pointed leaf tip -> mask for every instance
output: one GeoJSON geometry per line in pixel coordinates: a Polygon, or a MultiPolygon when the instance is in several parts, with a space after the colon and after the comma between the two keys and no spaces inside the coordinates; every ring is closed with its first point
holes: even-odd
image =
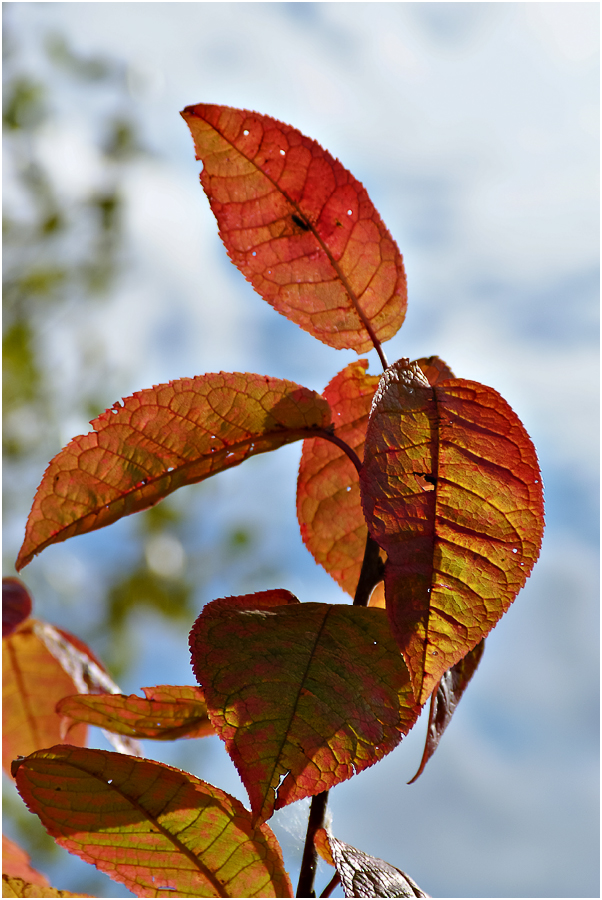
{"type": "Polygon", "coordinates": [[[445,379],[431,386],[421,368],[403,359],[385,371],[375,396],[367,434],[363,471],[360,480],[363,508],[371,534],[388,555],[385,573],[386,604],[391,627],[410,670],[415,696],[423,704],[445,671],[465,656],[494,626],[524,584],[539,554],[544,526],[542,484],[535,449],[518,417],[494,389],[464,379],[445,379]]]}
{"type": "Polygon", "coordinates": [[[52,460],[37,491],[27,524],[25,539],[16,564],[20,570],[48,545],[109,525],[124,516],[146,509],[184,485],[196,483],[253,456],[301,439],[331,424],[328,403],[318,394],[291,381],[244,373],[219,373],[186,378],[137,392],[123,401],[123,406],[109,409],[91,423],[94,431],[74,439],[52,460]]]}
{"type": "Polygon", "coordinates": [[[269,818],[274,810],[307,796],[315,795],[353,776],[389,753],[412,727],[419,713],[409,682],[407,670],[391,636],[384,610],[301,602],[287,592],[275,591],[241,597],[220,599],[206,605],[191,631],[190,642],[193,668],[206,697],[210,717],[237,768],[249,795],[252,809],[259,821],[269,818]]]}
{"type": "Polygon", "coordinates": [[[252,111],[199,103],[181,112],[193,136],[197,159],[203,160],[201,182],[218,223],[220,234],[230,257],[258,293],[278,311],[330,347],[355,349],[360,354],[395,335],[404,320],[407,302],[405,273],[401,254],[361,184],[319,144],[288,125],[252,111]]]}
{"type": "Polygon", "coordinates": [[[160,763],[98,750],[79,750],[72,747],[58,746],[34,754],[21,761],[16,775],[17,787],[30,810],[36,813],[58,844],[101,870],[139,896],[218,897],[293,897],[290,881],[284,869],[280,847],[268,826],[255,827],[247,810],[235,798],[192,775],[160,763]]]}

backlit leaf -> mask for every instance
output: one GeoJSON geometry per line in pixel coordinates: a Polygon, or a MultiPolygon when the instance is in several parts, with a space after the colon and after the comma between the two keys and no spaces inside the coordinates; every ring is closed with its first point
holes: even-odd
{"type": "Polygon", "coordinates": [[[20,878],[2,875],[2,898],[85,898],[94,896],[82,893],[74,893],[63,891],[47,886],[43,886],[38,883],[30,883],[20,878]]]}
{"type": "MultiPolygon", "coordinates": [[[[303,443],[297,486],[297,513],[303,540],[314,557],[349,595],[353,597],[357,586],[368,532],[361,505],[358,473],[348,456],[335,444],[315,439],[307,439],[303,443]]],[[[336,436],[345,441],[362,460],[367,424],[373,396],[379,381],[379,376],[367,375],[368,360],[360,360],[349,365],[334,377],[322,394],[329,404],[336,436]]]]}
{"type": "Polygon", "coordinates": [[[25,540],[16,564],[18,570],[50,544],[109,525],[124,516],[150,507],[179,487],[197,482],[238,464],[250,456],[275,449],[327,426],[331,420],[327,404],[318,394],[289,381],[250,374],[222,373],[182,379],[135,393],[91,422],[94,431],[74,439],[52,460],[39,487],[27,523],[25,540]]]}
{"type": "Polygon", "coordinates": [[[11,577],[2,578],[2,638],[7,637],[15,631],[18,626],[32,613],[32,600],[28,590],[19,579],[11,577]]]}
{"type": "Polygon", "coordinates": [[[403,359],[385,371],[375,397],[367,434],[361,485],[362,502],[371,535],[388,554],[385,575],[386,608],[393,632],[409,668],[416,698],[423,704],[445,672],[466,655],[494,626],[526,581],[539,554],[544,526],[542,483],[534,447],[517,416],[495,390],[472,381],[444,379],[431,387],[419,367],[403,359]]]}
{"type": "Polygon", "coordinates": [[[405,872],[378,858],[371,856],[328,834],[328,839],[334,863],[340,876],[345,896],[355,898],[367,898],[428,897],[405,872]]]}
{"type": "Polygon", "coordinates": [[[478,666],[484,650],[485,641],[483,640],[461,660],[450,669],[445,672],[437,687],[431,695],[427,733],[423,755],[418,770],[408,784],[414,783],[423,771],[428,761],[436,750],[442,735],[449,724],[460,699],[478,666]]]}
{"type": "Polygon", "coordinates": [[[17,787],[28,807],[39,816],[46,828],[59,844],[93,865],[141,897],[289,897],[293,895],[277,841],[268,826],[253,827],[250,814],[235,798],[187,773],[153,761],[97,750],[83,750],[61,745],[22,759],[15,772],[17,787]]]}
{"type": "Polygon", "coordinates": [[[254,814],[262,821],[290,802],[325,791],[378,761],[398,744],[414,723],[420,710],[414,702],[405,665],[392,638],[384,611],[351,606],[299,602],[289,591],[277,590],[221,599],[205,605],[190,634],[193,670],[205,693],[210,717],[237,768],[247,790],[254,814]]]}
{"type": "Polygon", "coordinates": [[[30,857],[20,846],[3,834],[2,837],[2,873],[13,878],[18,878],[25,882],[39,886],[48,887],[49,883],[47,878],[36,870],[30,864],[30,857]]]}
{"type": "MultiPolygon", "coordinates": [[[[308,439],[303,442],[297,489],[297,513],[303,540],[314,557],[350,596],[354,596],[360,573],[368,531],[361,503],[358,472],[344,452],[334,444],[314,439],[308,439]]],[[[335,435],[346,442],[362,461],[364,453],[364,445],[371,405],[380,377],[367,374],[368,360],[360,360],[349,365],[334,377],[322,394],[330,405],[335,435]]],[[[437,356],[416,360],[432,385],[442,378],[454,377],[451,371],[437,356]]],[[[385,606],[382,587],[376,589],[369,604],[385,606]]],[[[381,557],[387,558],[383,550],[381,557]]]]}
{"type": "Polygon", "coordinates": [[[203,163],[201,182],[218,222],[219,232],[231,259],[258,292],[273,307],[320,340],[336,349],[351,348],[362,354],[373,348],[373,334],[380,343],[394,336],[404,320],[406,307],[406,282],[401,254],[377,213],[363,186],[335,159],[315,142],[288,125],[255,112],[199,103],[181,112],[191,131],[197,156],[203,163]]]}
{"type": "MultiPolygon", "coordinates": [[[[3,640],[3,768],[10,773],[11,762],[19,755],[26,756],[36,750],[51,746],[64,739],[61,728],[61,718],[55,711],[56,702],[77,691],[77,686],[46,646],[35,630],[36,620],[28,619],[11,635],[3,640]]],[[[87,727],[81,723],[69,731],[68,740],[73,744],[84,745],[86,741],[87,727]]]]}
{"type": "MultiPolygon", "coordinates": [[[[74,720],[140,739],[168,740],[203,737],[216,732],[209,720],[203,694],[199,687],[185,688],[188,693],[187,699],[158,700],[120,694],[86,695],[77,695],[65,698],[57,706],[57,712],[74,720]]],[[[174,686],[174,693],[179,689],[174,686]]]]}

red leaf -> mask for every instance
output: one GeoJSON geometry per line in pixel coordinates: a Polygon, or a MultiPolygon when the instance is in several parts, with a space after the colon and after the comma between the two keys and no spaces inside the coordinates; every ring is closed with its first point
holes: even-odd
{"type": "Polygon", "coordinates": [[[463,379],[446,379],[431,387],[419,367],[403,359],[385,371],[376,394],[368,428],[361,486],[363,507],[371,534],[388,555],[384,579],[389,622],[411,674],[415,696],[423,704],[443,674],[489,633],[524,584],[538,556],[543,532],[543,491],[535,450],[520,420],[495,390],[463,379]]]}
{"type": "Polygon", "coordinates": [[[2,638],[9,637],[21,623],[32,613],[32,599],[26,587],[19,579],[11,577],[2,578],[2,638]]]}
{"type": "MultiPolygon", "coordinates": [[[[330,847],[333,862],[340,876],[345,896],[351,898],[416,897],[421,898],[428,897],[407,874],[381,859],[369,855],[336,838],[322,828],[330,847]]],[[[321,843],[325,840],[321,835],[321,843]]]]}
{"type": "MultiPolygon", "coordinates": [[[[53,745],[63,739],[61,718],[55,711],[56,702],[78,690],[77,685],[36,632],[36,625],[44,625],[29,618],[20,628],[9,637],[3,639],[3,768],[10,773],[11,762],[19,755],[25,756],[36,750],[53,745]]],[[[69,731],[69,741],[74,744],[86,745],[87,726],[79,724],[69,731]]]]}
{"type": "Polygon", "coordinates": [[[21,879],[26,882],[40,886],[48,887],[49,883],[47,878],[36,870],[31,867],[29,855],[17,844],[2,834],[2,874],[21,879]]]}
{"type": "MultiPolygon", "coordinates": [[[[173,687],[173,695],[181,694],[180,699],[159,700],[139,697],[135,695],[126,696],[122,694],[76,695],[64,698],[57,706],[57,712],[64,716],[120,734],[140,739],[169,740],[201,737],[216,733],[208,718],[206,705],[202,691],[198,687],[183,688],[173,687]]],[[[143,689],[151,692],[157,689],[143,689]]]]}
{"type": "Polygon", "coordinates": [[[478,666],[484,650],[485,641],[483,639],[476,647],[444,674],[437,687],[431,695],[428,726],[424,752],[418,770],[408,784],[415,782],[422,773],[428,761],[432,756],[436,749],[443,733],[449,724],[460,699],[478,666]]]}
{"type": "Polygon", "coordinates": [[[204,161],[201,182],[218,222],[221,237],[231,259],[258,292],[273,307],[326,344],[339,349],[348,347],[360,353],[373,349],[373,337],[382,342],[394,336],[404,320],[406,305],[406,283],[401,254],[362,186],[343,166],[319,145],[288,125],[255,112],[199,103],[181,112],[191,131],[198,159],[204,161]]]}
{"type": "Polygon", "coordinates": [[[221,599],[207,604],[192,629],[190,640],[193,668],[206,696],[210,718],[233,760],[248,791],[253,812],[261,821],[289,803],[325,790],[353,776],[391,751],[415,723],[420,710],[414,702],[406,668],[392,639],[384,611],[344,605],[301,603],[288,591],[278,590],[221,599]]]}
{"type": "Polygon", "coordinates": [[[120,882],[141,897],[292,897],[292,892],[277,841],[268,826],[253,827],[250,813],[233,797],[187,773],[156,762],[98,750],[81,750],[59,745],[21,760],[15,769],[16,786],[30,809],[37,814],[57,843],[120,882]]]}
{"type": "MultiPolygon", "coordinates": [[[[361,505],[358,473],[347,455],[333,443],[315,439],[308,439],[303,442],[297,489],[297,512],[303,540],[314,557],[349,595],[354,595],[358,581],[368,532],[361,505]]],[[[329,403],[336,436],[345,441],[362,460],[365,436],[372,399],[380,378],[366,374],[368,360],[360,360],[349,365],[334,377],[321,395],[329,403]]]]}
{"type": "Polygon", "coordinates": [[[249,456],[275,449],[327,426],[331,420],[328,406],[318,394],[289,381],[249,374],[221,373],[182,379],[136,393],[92,421],[94,431],[71,441],[49,464],[35,498],[26,529],[26,536],[16,564],[18,570],[49,545],[108,525],[124,516],[150,507],[179,487],[197,482],[240,463],[249,456]]]}
{"type": "MultiPolygon", "coordinates": [[[[346,454],[334,444],[314,439],[308,439],[303,442],[297,489],[297,512],[303,540],[314,557],[350,596],[354,596],[360,573],[368,531],[361,503],[358,473],[346,454]]],[[[367,374],[368,360],[360,360],[349,365],[334,377],[322,394],[330,406],[336,436],[346,442],[362,460],[364,452],[364,444],[372,400],[381,377],[367,374]]],[[[432,385],[443,378],[453,377],[451,370],[436,356],[416,360],[432,385]]],[[[384,595],[381,588],[375,591],[370,600],[370,605],[384,605],[384,595]]],[[[386,558],[385,552],[381,551],[382,559],[386,558]]]]}

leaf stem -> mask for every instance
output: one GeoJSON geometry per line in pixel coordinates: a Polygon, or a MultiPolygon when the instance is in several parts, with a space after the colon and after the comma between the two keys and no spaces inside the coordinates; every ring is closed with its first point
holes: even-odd
{"type": "Polygon", "coordinates": [[[316,429],[312,434],[312,436],[320,437],[331,442],[343,450],[351,461],[359,474],[361,474],[362,464],[354,450],[344,441],[332,432],[325,429],[316,429]]]}
{"type": "Polygon", "coordinates": [[[377,584],[383,579],[384,569],[384,563],[380,556],[380,548],[374,539],[368,534],[366,541],[365,551],[353,605],[363,606],[367,606],[372,591],[377,584]]]}
{"type": "Polygon", "coordinates": [[[324,821],[328,799],[328,790],[314,796],[311,802],[308,824],[296,896],[300,898],[315,898],[314,882],[317,864],[317,852],[315,847],[314,838],[318,829],[324,826],[324,821]]]}

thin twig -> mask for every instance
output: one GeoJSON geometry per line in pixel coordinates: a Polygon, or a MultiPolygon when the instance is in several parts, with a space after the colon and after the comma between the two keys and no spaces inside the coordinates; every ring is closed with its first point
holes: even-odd
{"type": "Polygon", "coordinates": [[[362,468],[362,464],[354,450],[343,440],[327,429],[315,429],[310,436],[320,437],[338,446],[346,454],[353,464],[360,475],[362,468]]]}
{"type": "Polygon", "coordinates": [[[328,790],[314,796],[311,802],[308,824],[302,861],[296,896],[300,898],[315,898],[314,882],[317,864],[317,852],[315,847],[314,838],[318,829],[323,827],[328,799],[328,790]]]}

